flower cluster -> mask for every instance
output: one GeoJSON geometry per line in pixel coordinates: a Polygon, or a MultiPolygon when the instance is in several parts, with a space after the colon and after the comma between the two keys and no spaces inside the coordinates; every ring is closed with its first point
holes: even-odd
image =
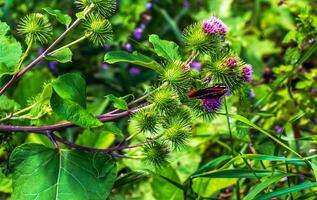
{"type": "MultiPolygon", "coordinates": [[[[158,71],[160,79],[161,85],[150,94],[147,100],[151,105],[133,114],[129,126],[129,131],[135,134],[141,133],[146,137],[148,142],[144,148],[144,152],[145,160],[150,162],[156,167],[167,163],[168,155],[171,150],[177,150],[185,144],[190,136],[194,119],[199,118],[210,120],[215,117],[216,113],[222,106],[225,95],[229,96],[244,87],[252,78],[252,66],[243,62],[242,60],[228,49],[225,36],[228,30],[227,26],[218,18],[214,17],[203,22],[192,25],[184,31],[184,36],[185,44],[191,54],[186,61],[179,59],[170,59],[168,55],[158,71]]],[[[133,35],[137,38],[140,37],[141,30],[136,29],[133,35]]],[[[140,73],[133,66],[129,73],[140,73]]]]}
{"type": "Polygon", "coordinates": [[[203,29],[205,33],[210,34],[226,34],[228,31],[228,27],[219,19],[215,17],[212,17],[211,19],[203,21],[203,29]]]}

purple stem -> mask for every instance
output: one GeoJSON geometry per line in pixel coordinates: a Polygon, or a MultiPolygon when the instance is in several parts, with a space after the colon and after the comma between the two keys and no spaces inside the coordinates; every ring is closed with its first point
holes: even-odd
{"type": "MultiPolygon", "coordinates": [[[[0,132],[25,132],[40,133],[44,133],[56,131],[61,130],[66,128],[75,127],[76,125],[70,122],[61,122],[63,123],[52,124],[54,125],[38,126],[25,126],[5,125],[0,125],[0,132]]],[[[114,120],[127,116],[131,113],[135,111],[136,110],[129,110],[117,114],[111,115],[101,115],[97,117],[100,121],[105,122],[114,120]]]]}
{"type": "Polygon", "coordinates": [[[44,59],[47,54],[59,43],[63,40],[66,35],[80,23],[81,19],[77,18],[72,25],[61,35],[40,55],[33,61],[27,66],[19,72],[13,76],[9,82],[0,90],[0,96],[7,91],[8,88],[18,79],[35,65],[37,64],[44,59]]]}
{"type": "Polygon", "coordinates": [[[80,150],[93,152],[102,153],[110,153],[114,151],[117,151],[125,149],[130,149],[139,147],[143,145],[144,143],[137,144],[133,145],[121,146],[117,146],[106,149],[99,149],[91,147],[82,146],[68,141],[62,138],[55,135],[56,134],[51,134],[53,138],[57,141],[66,145],[72,148],[78,149],[80,150]]]}

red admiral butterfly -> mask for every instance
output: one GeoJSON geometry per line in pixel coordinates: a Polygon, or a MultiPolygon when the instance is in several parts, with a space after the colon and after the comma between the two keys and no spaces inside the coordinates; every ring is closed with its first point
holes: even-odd
{"type": "Polygon", "coordinates": [[[188,96],[191,98],[201,99],[205,99],[220,98],[224,95],[226,94],[227,90],[226,86],[222,85],[216,85],[214,86],[198,90],[195,89],[189,92],[188,96]]]}

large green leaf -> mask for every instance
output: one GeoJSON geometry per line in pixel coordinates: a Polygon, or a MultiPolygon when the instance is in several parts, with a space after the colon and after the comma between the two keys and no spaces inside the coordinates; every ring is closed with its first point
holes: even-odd
{"type": "MultiPolygon", "coordinates": [[[[268,200],[274,197],[276,197],[284,195],[295,192],[310,188],[316,187],[317,186],[317,182],[311,182],[313,183],[309,183],[301,184],[297,185],[283,189],[275,191],[271,193],[269,193],[259,197],[257,197],[257,200],[268,200]]],[[[299,197],[298,199],[300,199],[299,197]]]]}
{"type": "Polygon", "coordinates": [[[156,71],[160,71],[161,67],[160,64],[151,58],[137,52],[134,52],[133,54],[123,51],[115,51],[113,52],[109,52],[105,55],[104,60],[106,62],[110,64],[112,64],[120,62],[125,62],[149,68],[156,71]]]}
{"type": "Polygon", "coordinates": [[[278,174],[280,175],[276,175],[269,177],[267,177],[267,179],[259,184],[254,188],[251,191],[251,192],[246,195],[243,200],[251,200],[255,199],[256,196],[262,191],[266,188],[270,186],[274,183],[281,180],[282,178],[290,176],[295,176],[291,174],[278,174]]]}
{"type": "Polygon", "coordinates": [[[19,42],[15,41],[17,40],[11,36],[6,35],[9,29],[9,27],[6,23],[2,22],[0,22],[0,77],[6,74],[13,74],[17,71],[16,67],[22,54],[22,48],[19,42]]]}
{"type": "Polygon", "coordinates": [[[52,95],[50,101],[51,106],[54,112],[64,119],[80,126],[88,128],[101,126],[102,124],[100,121],[86,110],[85,111],[86,105],[86,84],[84,79],[78,74],[66,74],[61,76],[52,83],[53,89],[54,90],[52,95]]]}
{"type": "Polygon", "coordinates": [[[153,195],[157,198],[155,199],[174,200],[180,199],[179,200],[183,199],[182,191],[183,190],[179,188],[183,185],[179,184],[180,180],[176,172],[171,166],[167,166],[158,170],[156,173],[153,173],[153,179],[151,184],[153,192],[153,195]]]}
{"type": "Polygon", "coordinates": [[[77,103],[84,108],[86,108],[86,85],[85,81],[80,75],[76,73],[71,73],[73,74],[65,74],[54,80],[52,84],[54,90],[61,98],[70,100],[77,103]]]}
{"type": "Polygon", "coordinates": [[[152,44],[157,55],[162,57],[168,60],[173,61],[181,59],[181,57],[179,53],[179,46],[175,43],[171,41],[163,40],[160,39],[158,35],[153,35],[150,35],[149,40],[152,44]]]}
{"type": "Polygon", "coordinates": [[[78,104],[77,103],[67,99],[63,99],[55,92],[53,92],[50,102],[52,107],[53,111],[57,114],[62,118],[66,120],[82,127],[89,128],[97,127],[102,125],[102,123],[95,117],[78,104]]]}
{"type": "Polygon", "coordinates": [[[15,149],[12,153],[10,159],[10,166],[13,171],[13,200],[29,200],[33,199],[44,200],[48,199],[69,200],[85,200],[90,199],[103,200],[108,198],[116,178],[116,165],[112,159],[105,155],[95,153],[72,150],[63,150],[59,153],[57,149],[51,149],[39,144],[25,144],[15,149]]]}
{"type": "Polygon", "coordinates": [[[56,17],[57,20],[61,23],[67,26],[69,26],[72,20],[70,16],[61,12],[60,10],[49,8],[43,8],[43,10],[44,10],[49,14],[56,17]]]}

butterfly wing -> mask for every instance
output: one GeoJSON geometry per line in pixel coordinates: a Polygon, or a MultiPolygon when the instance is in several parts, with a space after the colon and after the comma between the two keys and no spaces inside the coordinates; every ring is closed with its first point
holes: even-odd
{"type": "Polygon", "coordinates": [[[222,97],[227,91],[227,88],[225,86],[221,85],[217,85],[203,89],[197,90],[195,89],[191,91],[189,91],[191,92],[187,95],[191,98],[203,99],[218,98],[222,97]]]}

